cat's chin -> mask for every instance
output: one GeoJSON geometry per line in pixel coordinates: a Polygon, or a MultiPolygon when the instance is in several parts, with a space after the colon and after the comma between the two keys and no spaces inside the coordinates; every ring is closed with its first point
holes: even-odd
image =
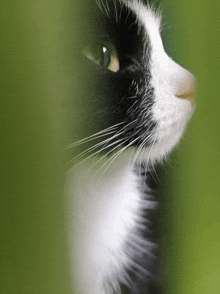
{"type": "Polygon", "coordinates": [[[158,126],[155,130],[153,135],[154,141],[150,146],[144,147],[139,151],[137,147],[132,151],[133,157],[133,162],[137,163],[154,164],[161,161],[165,159],[169,154],[177,145],[180,141],[183,136],[186,126],[188,122],[191,118],[194,112],[195,108],[195,103],[192,107],[189,103],[189,100],[184,102],[188,104],[185,110],[182,114],[182,118],[179,113],[180,118],[176,120],[172,118],[167,125],[164,121],[159,122],[158,126]]]}
{"type": "Polygon", "coordinates": [[[175,147],[180,140],[180,138],[175,140],[172,137],[172,142],[169,140],[164,139],[163,141],[156,143],[153,145],[152,146],[143,148],[143,149],[137,157],[136,156],[135,163],[141,164],[140,163],[147,165],[146,166],[150,164],[150,165],[154,165],[157,163],[162,161],[167,158],[167,157],[175,147]]]}

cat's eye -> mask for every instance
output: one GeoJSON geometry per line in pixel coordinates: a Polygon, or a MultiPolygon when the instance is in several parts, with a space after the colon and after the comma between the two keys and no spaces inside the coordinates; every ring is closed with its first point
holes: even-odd
{"type": "Polygon", "coordinates": [[[114,72],[120,71],[119,70],[119,60],[117,52],[113,44],[108,42],[103,42],[103,43],[91,45],[86,46],[83,50],[82,53],[84,55],[92,61],[106,69],[108,69],[114,72]]]}

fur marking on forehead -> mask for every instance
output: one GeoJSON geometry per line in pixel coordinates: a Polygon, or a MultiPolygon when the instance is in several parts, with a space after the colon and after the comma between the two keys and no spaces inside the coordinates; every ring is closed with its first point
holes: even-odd
{"type": "Polygon", "coordinates": [[[125,3],[127,7],[131,9],[137,16],[137,19],[141,26],[143,26],[146,32],[150,37],[155,33],[159,34],[160,30],[162,16],[160,12],[155,10],[153,6],[147,5],[145,5],[139,1],[126,1],[125,3]]]}

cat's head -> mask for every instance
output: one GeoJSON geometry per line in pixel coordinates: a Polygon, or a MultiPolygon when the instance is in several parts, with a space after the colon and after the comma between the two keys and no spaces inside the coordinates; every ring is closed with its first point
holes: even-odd
{"type": "Polygon", "coordinates": [[[107,0],[109,1],[96,0],[98,1],[84,1],[84,18],[79,21],[78,28],[80,42],[74,63],[79,69],[77,80],[77,96],[86,110],[81,113],[83,125],[79,139],[88,138],[78,143],[90,142],[89,151],[84,153],[88,156],[99,152],[109,154],[133,151],[133,160],[159,160],[172,150],[181,138],[187,123],[191,116],[194,108],[195,88],[195,78],[191,73],[173,61],[165,52],[160,34],[161,26],[161,14],[153,6],[140,1],[107,0]]]}

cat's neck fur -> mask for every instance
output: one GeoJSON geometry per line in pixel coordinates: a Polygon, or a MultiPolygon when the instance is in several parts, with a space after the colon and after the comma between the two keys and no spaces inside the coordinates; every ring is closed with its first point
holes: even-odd
{"type": "MultiPolygon", "coordinates": [[[[126,160],[124,153],[103,172],[103,164],[107,164],[107,160],[100,162],[100,166],[95,166],[91,168],[92,162],[88,161],[74,169],[69,173],[70,179],[67,186],[67,194],[69,194],[72,203],[71,207],[77,207],[74,211],[71,210],[70,218],[70,223],[75,224],[73,236],[74,240],[70,240],[74,245],[74,256],[75,262],[74,266],[78,269],[74,276],[78,274],[77,281],[81,283],[80,287],[85,289],[83,293],[97,294],[102,288],[101,283],[105,282],[106,287],[115,289],[116,293],[120,293],[119,284],[127,285],[128,288],[135,287],[136,284],[144,286],[141,281],[147,281],[148,287],[157,277],[156,266],[158,245],[155,239],[153,227],[152,217],[157,214],[157,202],[154,193],[149,184],[150,176],[150,172],[144,166],[128,164],[129,160],[126,160]],[[73,186],[77,197],[72,197],[73,186]],[[94,289],[89,290],[92,284],[94,289]]],[[[102,293],[112,293],[107,291],[102,293]]]]}

